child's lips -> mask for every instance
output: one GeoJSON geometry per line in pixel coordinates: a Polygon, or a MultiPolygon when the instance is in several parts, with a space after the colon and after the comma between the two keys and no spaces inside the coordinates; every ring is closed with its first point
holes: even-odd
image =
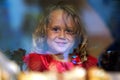
{"type": "Polygon", "coordinates": [[[62,47],[66,45],[68,43],[64,42],[56,42],[58,46],[62,47]]]}

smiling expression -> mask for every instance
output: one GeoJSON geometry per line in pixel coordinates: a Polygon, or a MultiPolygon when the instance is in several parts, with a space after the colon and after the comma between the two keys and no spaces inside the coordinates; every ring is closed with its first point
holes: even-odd
{"type": "Polygon", "coordinates": [[[69,52],[72,48],[75,43],[75,38],[74,29],[75,25],[73,20],[71,16],[66,13],[62,10],[54,10],[50,15],[49,22],[47,26],[46,33],[47,31],[47,38],[48,50],[53,53],[69,53],[69,52]]]}

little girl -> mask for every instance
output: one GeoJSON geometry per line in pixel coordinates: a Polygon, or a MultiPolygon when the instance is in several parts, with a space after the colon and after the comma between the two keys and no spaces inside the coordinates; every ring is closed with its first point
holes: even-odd
{"type": "Polygon", "coordinates": [[[28,69],[34,71],[45,71],[54,70],[59,72],[63,72],[69,70],[70,70],[76,66],[85,68],[86,69],[87,69],[93,66],[97,66],[97,59],[93,57],[88,54],[87,53],[86,46],[87,48],[87,39],[85,31],[81,18],[79,17],[79,13],[77,13],[73,7],[66,5],[59,4],[54,6],[53,6],[46,10],[39,22],[38,26],[33,34],[33,39],[35,51],[31,53],[30,53],[24,57],[24,61],[26,64],[28,69]]]}

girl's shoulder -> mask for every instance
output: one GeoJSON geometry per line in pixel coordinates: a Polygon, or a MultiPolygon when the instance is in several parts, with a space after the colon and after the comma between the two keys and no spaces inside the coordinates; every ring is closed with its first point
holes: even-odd
{"type": "Polygon", "coordinates": [[[34,53],[31,53],[27,54],[27,55],[23,57],[23,62],[27,65],[28,69],[35,71],[41,71],[48,70],[49,66],[49,65],[53,59],[51,55],[50,54],[46,54],[34,53]]]}
{"type": "Polygon", "coordinates": [[[91,55],[88,55],[87,59],[89,60],[87,61],[91,61],[97,63],[98,61],[99,60],[95,57],[91,55]]]}
{"type": "Polygon", "coordinates": [[[53,59],[53,56],[51,54],[47,54],[43,53],[45,54],[41,53],[37,53],[33,52],[35,53],[30,53],[25,55],[23,58],[24,62],[33,60],[37,61],[35,60],[48,60],[48,61],[53,59]]]}
{"type": "Polygon", "coordinates": [[[98,59],[97,58],[90,55],[87,56],[87,61],[84,62],[84,67],[87,69],[91,67],[97,66],[98,64],[98,59]]]}

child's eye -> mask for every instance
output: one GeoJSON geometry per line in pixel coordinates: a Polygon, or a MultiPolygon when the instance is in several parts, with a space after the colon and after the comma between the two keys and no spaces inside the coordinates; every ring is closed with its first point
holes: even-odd
{"type": "Polygon", "coordinates": [[[74,34],[73,30],[69,29],[66,29],[66,33],[70,34],[74,34]]]}
{"type": "Polygon", "coordinates": [[[51,30],[56,32],[60,30],[58,27],[54,27],[55,28],[51,28],[53,29],[51,30]]]}

